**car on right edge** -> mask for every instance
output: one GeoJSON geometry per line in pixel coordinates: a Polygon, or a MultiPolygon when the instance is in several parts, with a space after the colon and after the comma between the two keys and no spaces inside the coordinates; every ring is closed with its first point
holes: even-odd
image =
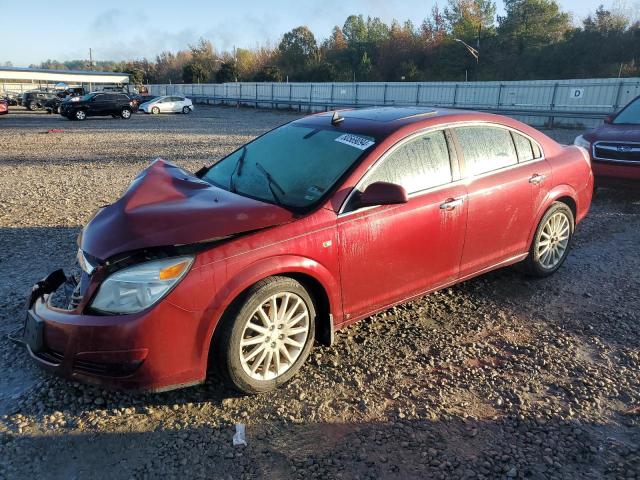
{"type": "Polygon", "coordinates": [[[619,111],[606,117],[603,125],[575,138],[574,144],[586,148],[590,153],[594,173],[597,186],[636,185],[640,184],[640,97],[637,97],[619,111]]]}

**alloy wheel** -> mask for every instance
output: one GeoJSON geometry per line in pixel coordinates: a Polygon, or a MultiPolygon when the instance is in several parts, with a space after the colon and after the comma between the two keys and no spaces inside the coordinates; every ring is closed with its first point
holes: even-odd
{"type": "Polygon", "coordinates": [[[290,369],[302,353],[308,338],[310,326],[310,320],[309,309],[301,297],[291,292],[280,292],[271,296],[260,305],[249,317],[244,327],[240,343],[240,359],[243,370],[250,377],[256,380],[272,380],[280,376],[290,369]]]}
{"type": "Polygon", "coordinates": [[[562,260],[567,249],[569,242],[571,231],[571,226],[570,221],[564,212],[559,211],[549,218],[540,232],[537,244],[537,257],[541,265],[546,269],[552,269],[558,265],[562,260]]]}

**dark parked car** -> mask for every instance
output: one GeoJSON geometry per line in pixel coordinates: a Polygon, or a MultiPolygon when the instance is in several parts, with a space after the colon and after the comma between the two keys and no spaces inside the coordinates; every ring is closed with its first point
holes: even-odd
{"type": "Polygon", "coordinates": [[[123,93],[101,92],[93,92],[81,97],[69,98],[62,102],[60,106],[60,114],[72,120],[84,120],[89,116],[107,116],[120,117],[128,120],[135,109],[129,96],[123,93]]]}
{"type": "Polygon", "coordinates": [[[55,113],[60,113],[60,107],[62,102],[67,99],[84,95],[84,90],[81,86],[77,88],[69,88],[63,91],[57,93],[56,96],[51,99],[46,101],[44,105],[45,110],[50,114],[55,113]]]}
{"type": "Polygon", "coordinates": [[[6,96],[6,100],[8,101],[8,105],[11,106],[17,106],[18,104],[18,100],[19,94],[13,93],[7,93],[6,96]]]}
{"type": "Polygon", "coordinates": [[[150,101],[158,97],[157,95],[145,94],[141,94],[133,96],[132,100],[137,108],[142,104],[150,101]]]}
{"type": "Polygon", "coordinates": [[[640,97],[637,97],[617,113],[608,116],[605,120],[603,125],[576,138],[574,143],[587,149],[591,156],[592,166],[596,181],[596,185],[606,186],[625,185],[640,185],[640,97]]]}
{"type": "Polygon", "coordinates": [[[100,209],[80,233],[77,259],[82,273],[77,281],[58,270],[34,286],[30,295],[23,337],[29,352],[40,365],[69,378],[112,387],[163,390],[204,382],[209,364],[219,369],[233,386],[247,393],[264,392],[283,384],[299,370],[316,340],[330,344],[334,331],[395,304],[520,261],[531,275],[547,276],[558,270],[568,255],[575,226],[586,216],[592,197],[593,177],[586,152],[576,146],[563,146],[533,128],[507,117],[474,112],[412,108],[377,108],[319,114],[297,120],[268,132],[194,175],[160,159],[138,175],[120,199],[100,209]],[[52,293],[68,293],[67,300],[51,303],[52,293]]]}
{"type": "Polygon", "coordinates": [[[56,97],[56,92],[46,91],[42,91],[35,91],[27,92],[23,95],[22,104],[24,106],[29,110],[36,110],[44,108],[45,103],[50,100],[56,97]]]}

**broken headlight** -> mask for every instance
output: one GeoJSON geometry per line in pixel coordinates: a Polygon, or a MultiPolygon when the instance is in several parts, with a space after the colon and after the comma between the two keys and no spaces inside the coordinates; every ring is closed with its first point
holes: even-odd
{"type": "Polygon", "coordinates": [[[91,305],[92,308],[103,312],[121,314],[138,312],[151,306],[157,302],[163,297],[185,276],[193,262],[193,256],[182,256],[173,258],[149,261],[125,268],[112,274],[103,281],[91,305]]]}

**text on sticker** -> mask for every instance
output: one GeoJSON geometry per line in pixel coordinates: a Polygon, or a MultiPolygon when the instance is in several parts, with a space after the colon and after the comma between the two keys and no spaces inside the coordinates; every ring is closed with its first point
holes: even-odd
{"type": "Polygon", "coordinates": [[[355,135],[351,134],[343,134],[335,139],[335,141],[357,148],[361,150],[365,150],[375,143],[374,141],[355,135]]]}

